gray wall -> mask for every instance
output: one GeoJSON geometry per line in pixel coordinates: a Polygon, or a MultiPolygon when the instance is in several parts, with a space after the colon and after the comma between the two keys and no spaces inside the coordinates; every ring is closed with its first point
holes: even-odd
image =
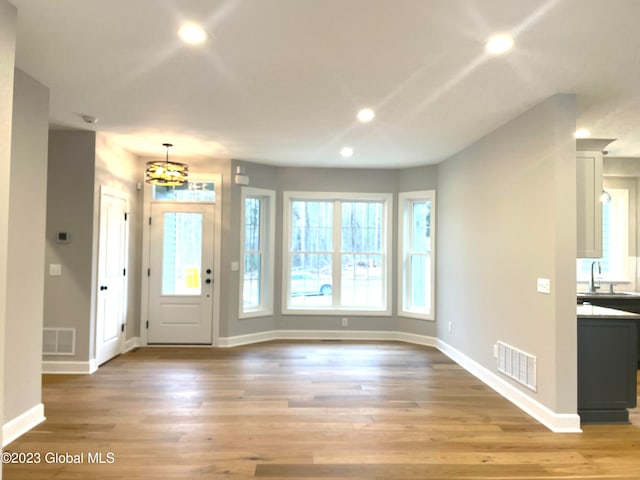
{"type": "Polygon", "coordinates": [[[47,207],[45,305],[44,325],[48,327],[76,327],[76,356],[44,356],[44,360],[59,361],[88,361],[95,358],[95,326],[98,259],[100,186],[104,185],[128,194],[130,215],[129,232],[128,292],[126,322],[126,339],[139,335],[142,228],[142,191],[137,190],[136,183],[142,180],[142,167],[138,158],[109,141],[104,135],[89,131],[59,131],[50,133],[47,207]],[[59,277],[48,276],[48,265],[52,263],[61,263],[63,276],[59,277]],[[67,231],[71,236],[71,242],[67,244],[56,243],[56,232],[67,231]]]}
{"type": "Polygon", "coordinates": [[[47,152],[49,105],[49,92],[47,88],[17,69],[15,74],[11,170],[8,253],[6,328],[6,337],[4,373],[4,417],[7,422],[41,403],[41,369],[44,275],[45,223],[47,175],[47,152]]]}
{"type": "MultiPolygon", "coordinates": [[[[9,201],[11,149],[12,116],[15,52],[16,23],[17,13],[15,8],[5,0],[0,0],[0,358],[4,363],[4,353],[6,340],[5,329],[7,273],[7,255],[9,212],[9,201]]],[[[3,415],[4,405],[4,364],[0,370],[0,420],[0,424],[4,423],[3,415]]],[[[0,431],[0,441],[2,436],[0,431]]]]}
{"type": "MultiPolygon", "coordinates": [[[[278,169],[271,166],[233,160],[230,165],[232,174],[230,189],[231,195],[229,199],[231,203],[229,223],[230,229],[227,237],[223,240],[227,245],[228,258],[238,262],[241,257],[241,208],[242,210],[241,195],[242,185],[236,185],[233,180],[237,166],[244,166],[250,181],[250,187],[274,190],[278,188],[278,169]]],[[[226,327],[225,334],[220,336],[234,336],[274,330],[276,326],[275,315],[268,316],[239,319],[240,283],[239,271],[231,272],[230,266],[226,266],[228,274],[227,291],[228,297],[227,314],[225,318],[226,327]]],[[[276,250],[280,248],[281,231],[276,228],[275,235],[276,250]]],[[[272,205],[277,217],[281,206],[276,199],[276,205],[272,205]]],[[[276,281],[276,295],[280,295],[280,289],[276,281]]],[[[274,267],[277,271],[280,267],[276,259],[274,267]]],[[[279,304],[274,306],[274,313],[280,309],[279,304]]]]}
{"type": "MultiPolygon", "coordinates": [[[[398,193],[414,191],[429,190],[436,190],[436,214],[439,202],[437,189],[438,179],[438,166],[435,165],[403,169],[398,171],[398,193]]],[[[407,333],[435,337],[437,336],[437,322],[414,319],[405,317],[397,317],[397,330],[407,333]]],[[[398,222],[397,205],[394,214],[394,231],[398,231],[398,222]]],[[[437,292],[438,284],[436,280],[435,317],[437,321],[438,318],[437,292]]],[[[394,264],[394,282],[397,282],[397,260],[394,264]]],[[[438,258],[438,246],[436,242],[436,269],[438,258]]],[[[397,285],[394,285],[396,298],[397,302],[397,285]]],[[[438,220],[436,220],[436,235],[438,231],[438,220]]]]}
{"type": "Polygon", "coordinates": [[[538,393],[522,388],[524,392],[557,413],[576,413],[576,327],[575,304],[576,206],[575,143],[571,133],[575,130],[575,98],[569,95],[558,95],[533,108],[440,165],[438,173],[437,224],[438,262],[437,270],[438,286],[437,303],[438,337],[491,371],[496,371],[493,346],[498,339],[537,356],[538,362],[538,393]],[[537,277],[550,278],[552,295],[536,293],[537,277]]]}
{"type": "MultiPolygon", "coordinates": [[[[339,330],[350,331],[365,330],[394,331],[398,330],[426,335],[436,335],[435,323],[396,317],[396,239],[392,239],[390,250],[393,259],[392,284],[392,316],[349,316],[349,328],[341,327],[341,318],[346,315],[283,315],[281,295],[282,275],[282,191],[392,193],[394,197],[393,220],[392,230],[397,231],[397,192],[435,188],[437,180],[437,170],[435,166],[404,170],[386,169],[341,169],[278,167],[254,164],[249,162],[232,161],[232,174],[238,165],[244,166],[252,187],[269,189],[277,191],[276,210],[274,315],[256,318],[238,319],[239,278],[237,272],[228,272],[227,291],[229,300],[226,305],[226,330],[222,327],[220,333],[222,337],[256,333],[275,329],[296,330],[339,330]]],[[[240,257],[240,200],[241,186],[232,183],[229,229],[223,239],[228,261],[238,261],[240,257]]]]}
{"type": "Polygon", "coordinates": [[[95,131],[50,131],[49,140],[47,192],[46,248],[45,253],[46,270],[44,300],[44,327],[76,327],[76,356],[45,356],[44,360],[61,361],[89,361],[93,344],[91,328],[92,270],[93,261],[94,199],[94,178],[96,143],[95,131]],[[62,264],[62,276],[48,276],[48,264],[62,264]],[[68,232],[72,241],[67,244],[56,243],[56,232],[68,232]]]}

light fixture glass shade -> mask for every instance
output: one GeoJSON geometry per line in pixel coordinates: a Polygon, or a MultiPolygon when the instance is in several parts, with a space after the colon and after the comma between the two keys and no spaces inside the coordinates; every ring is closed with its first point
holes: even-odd
{"type": "Polygon", "coordinates": [[[162,144],[167,148],[166,161],[151,161],[146,163],[146,169],[145,182],[155,185],[168,186],[179,186],[184,185],[188,177],[188,165],[177,162],[169,161],[168,156],[168,151],[172,144],[162,144]]]}

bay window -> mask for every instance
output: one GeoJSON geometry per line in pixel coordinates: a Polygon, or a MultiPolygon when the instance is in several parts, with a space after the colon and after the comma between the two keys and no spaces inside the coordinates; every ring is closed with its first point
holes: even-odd
{"type": "Polygon", "coordinates": [[[284,192],[284,230],[285,248],[283,276],[283,312],[290,313],[297,311],[337,312],[390,314],[389,285],[388,275],[390,271],[388,251],[390,244],[390,224],[392,196],[387,194],[353,194],[305,193],[284,192]]]}
{"type": "Polygon", "coordinates": [[[434,320],[435,268],[435,191],[418,191],[399,194],[399,243],[398,247],[399,255],[398,278],[398,315],[416,318],[434,320]]]}
{"type": "Polygon", "coordinates": [[[245,187],[242,189],[241,232],[241,264],[242,268],[240,278],[240,318],[273,314],[273,265],[275,218],[275,192],[267,190],[245,187]]]}

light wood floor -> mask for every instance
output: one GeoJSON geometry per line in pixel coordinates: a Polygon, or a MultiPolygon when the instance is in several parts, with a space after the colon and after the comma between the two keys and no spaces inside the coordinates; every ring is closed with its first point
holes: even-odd
{"type": "Polygon", "coordinates": [[[635,409],[631,426],[586,426],[582,434],[553,434],[434,349],[398,343],[304,342],[273,342],[231,349],[183,349],[149,348],[122,355],[89,376],[45,376],[43,392],[47,421],[8,446],[4,451],[40,453],[40,465],[4,465],[3,479],[250,479],[428,479],[587,479],[640,478],[640,414],[635,409]],[[46,452],[84,454],[81,464],[45,464],[46,452]],[[114,464],[89,464],[89,455],[102,454],[103,461],[109,461],[109,451],[114,454],[114,464]]]}

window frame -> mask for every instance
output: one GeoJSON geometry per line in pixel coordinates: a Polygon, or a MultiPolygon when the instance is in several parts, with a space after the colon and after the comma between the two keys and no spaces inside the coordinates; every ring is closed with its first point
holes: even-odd
{"type": "Polygon", "coordinates": [[[241,191],[240,246],[239,291],[239,306],[238,315],[240,319],[268,316],[273,315],[275,250],[275,209],[276,191],[251,187],[242,187],[241,191]],[[244,303],[244,286],[246,245],[245,241],[246,201],[249,197],[261,200],[260,205],[260,245],[261,259],[260,302],[257,307],[245,308],[244,303]]]}
{"type": "Polygon", "coordinates": [[[306,192],[284,191],[283,198],[282,284],[282,315],[309,314],[313,315],[392,316],[391,284],[392,272],[392,236],[393,214],[393,194],[389,193],[318,192],[306,192]],[[343,201],[348,202],[360,201],[367,202],[382,202],[382,241],[383,273],[381,277],[383,284],[384,303],[382,308],[366,309],[359,307],[350,308],[339,305],[341,286],[341,262],[343,254],[341,247],[341,205],[343,201]],[[332,223],[332,280],[332,305],[327,307],[289,305],[291,254],[291,225],[292,205],[293,201],[332,201],[334,205],[332,223]]]}
{"type": "Polygon", "coordinates": [[[422,320],[435,321],[436,317],[436,234],[436,190],[422,190],[422,191],[399,192],[398,211],[398,259],[397,272],[398,276],[397,283],[397,312],[398,316],[422,320]],[[430,296],[431,300],[429,312],[410,308],[409,302],[410,282],[410,272],[409,261],[411,256],[410,247],[412,243],[412,212],[410,208],[415,202],[430,202],[430,235],[431,243],[430,296]]]}

